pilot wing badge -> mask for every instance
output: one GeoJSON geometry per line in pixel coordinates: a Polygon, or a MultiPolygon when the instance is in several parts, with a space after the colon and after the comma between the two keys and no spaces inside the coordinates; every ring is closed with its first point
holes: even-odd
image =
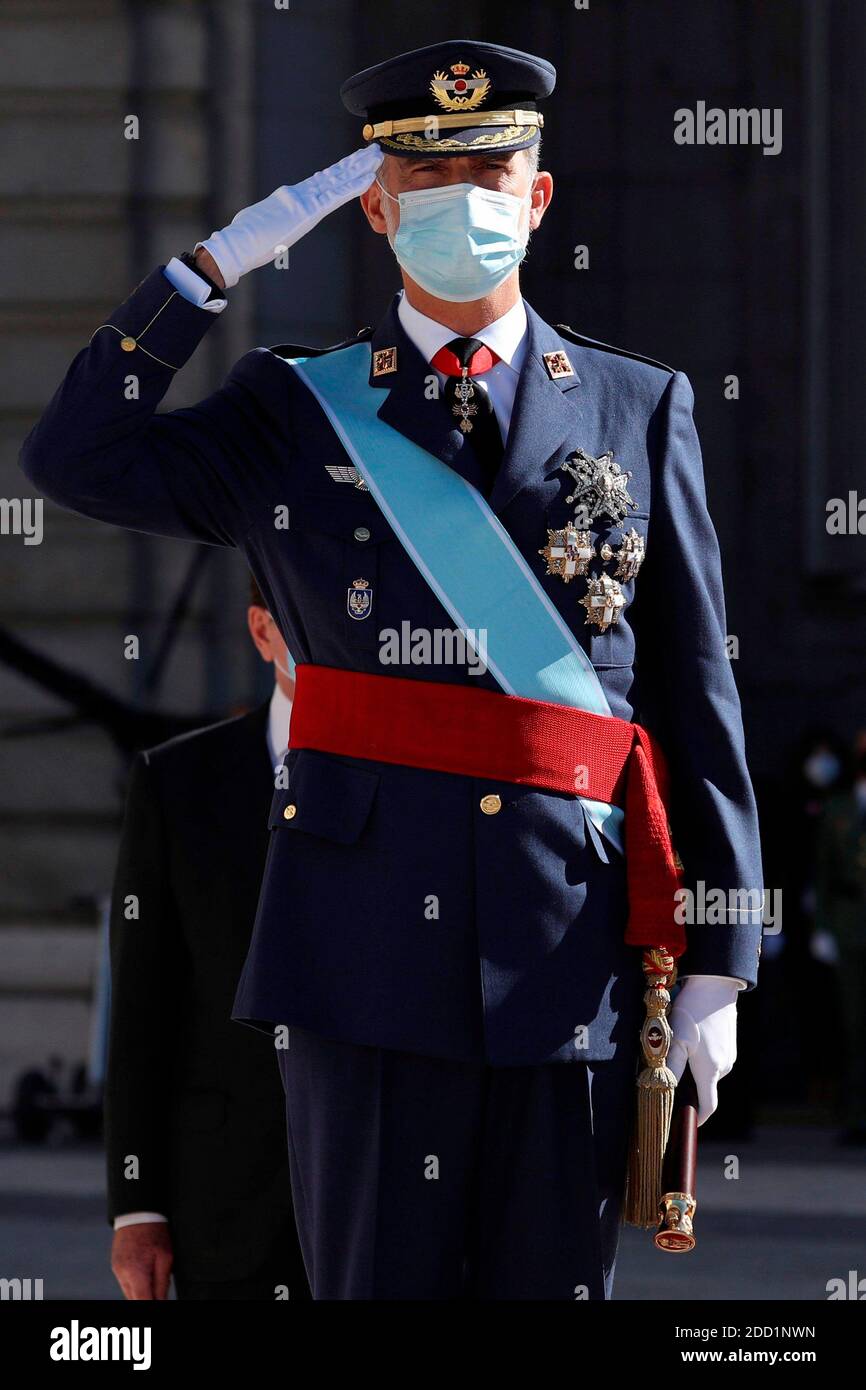
{"type": "Polygon", "coordinates": [[[355,467],[350,465],[325,465],[326,470],[334,481],[352,483],[356,489],[363,491],[369,491],[368,485],[355,467]]]}

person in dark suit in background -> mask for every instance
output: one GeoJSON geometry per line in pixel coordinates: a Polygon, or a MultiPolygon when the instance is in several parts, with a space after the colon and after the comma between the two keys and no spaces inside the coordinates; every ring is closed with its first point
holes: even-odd
{"type": "Polygon", "coordinates": [[[180,1300],[309,1298],[291,1204],[282,1089],[273,1040],[231,1021],[232,1002],[250,939],[266,851],[268,810],[274,791],[274,773],[285,755],[294,685],[293,663],[254,580],[248,616],[250,634],[263,660],[276,664],[272,699],[249,713],[184,735],[138,755],[132,769],[112,902],[111,929],[112,1010],[105,1100],[109,1217],[114,1226],[111,1265],[127,1300],[166,1299],[172,1271],[180,1300]]]}
{"type": "Polygon", "coordinates": [[[843,1128],[838,1138],[845,1145],[866,1146],[866,1056],[863,1045],[863,1028],[866,1021],[866,751],[857,752],[851,787],[829,798],[825,804],[817,849],[815,930],[831,938],[834,949],[843,1033],[843,1128]]]}

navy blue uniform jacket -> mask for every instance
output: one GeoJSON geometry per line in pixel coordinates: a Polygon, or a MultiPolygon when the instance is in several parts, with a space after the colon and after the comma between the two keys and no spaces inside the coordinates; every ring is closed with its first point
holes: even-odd
{"type": "MultiPolygon", "coordinates": [[[[288,754],[289,787],[274,792],[265,874],[254,933],[233,1016],[266,1025],[284,1021],[341,1040],[503,1065],[611,1058],[619,1042],[632,1047],[641,1014],[640,952],[623,944],[626,901],[624,865],[614,850],[605,858],[588,838],[577,798],[470,778],[298,751],[288,754]],[[501,812],[485,816],[478,803],[489,792],[502,797],[501,812]]],[[[660,739],[672,769],[672,827],[688,881],[729,893],[762,885],[756,813],[745,758],[738,696],[728,658],[718,544],[707,511],[691,389],[684,375],[553,330],[528,307],[529,337],[504,457],[489,501],[595,665],[614,716],[642,721],[660,739]],[[633,474],[629,487],[638,509],[625,521],[646,539],[646,561],[634,582],[623,585],[628,607],[607,633],[586,625],[581,586],[547,575],[538,548],[572,516],[565,499],[574,481],[559,465],[576,446],[596,455],[608,450],[633,474]],[[574,374],[551,380],[542,354],[566,351],[574,374]]],[[[332,477],[327,469],[350,462],[320,406],[276,350],[256,349],[240,358],[222,388],[192,408],[156,414],[164,392],[216,318],[173,291],[159,268],[146,279],[82,350],[23,448],[23,467],[37,489],[64,507],[133,530],[242,549],[297,662],[496,689],[494,679],[459,666],[381,665],[378,634],[384,629],[450,629],[453,624],[380,513],[372,496],[332,477]],[[357,579],[365,579],[374,599],[368,620],[350,617],[346,596],[357,579]],[[124,387],[130,373],[138,378],[138,399],[124,387]]],[[[427,399],[430,368],[401,330],[395,300],[371,338],[372,349],[397,346],[397,372],[372,378],[384,421],[460,471],[463,439],[444,401],[427,399]]],[[[755,983],[761,916],[735,907],[724,921],[691,927],[683,972],[729,974],[755,983]]],[[[601,520],[592,539],[617,545],[623,532],[601,520]]]]}

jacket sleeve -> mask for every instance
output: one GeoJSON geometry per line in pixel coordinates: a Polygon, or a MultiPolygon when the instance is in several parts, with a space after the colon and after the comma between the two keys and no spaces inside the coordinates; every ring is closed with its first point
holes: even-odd
{"type": "Polygon", "coordinates": [[[244,385],[246,358],[242,358],[221,389],[192,408],[156,414],[176,370],[183,366],[217,317],[179,295],[159,268],[153,272],[92,336],[89,345],[78,353],[49,405],[23,445],[20,466],[43,495],[73,511],[134,530],[215,544],[234,545],[249,527],[252,502],[250,463],[259,444],[257,414],[250,392],[244,385]]]}
{"type": "Polygon", "coordinates": [[[143,753],[133,763],[115,876],[110,917],[111,1007],[108,1062],[105,1093],[105,1125],[109,1221],[126,1212],[149,1210],[171,1216],[170,1163],[171,1105],[184,984],[188,971],[188,956],[174,908],[168,870],[167,844],[155,774],[143,753]]]}
{"type": "Polygon", "coordinates": [[[740,703],[726,646],[727,634],[719,546],[707,507],[700,447],[693,419],[693,391],[686,376],[675,373],[657,410],[657,447],[646,561],[637,585],[641,607],[635,618],[641,719],[661,742],[671,771],[671,826],[694,906],[693,921],[686,915],[687,950],[680,962],[680,974],[716,974],[742,978],[751,989],[756,981],[762,926],[763,881],[756,805],[746,761],[740,703]]]}

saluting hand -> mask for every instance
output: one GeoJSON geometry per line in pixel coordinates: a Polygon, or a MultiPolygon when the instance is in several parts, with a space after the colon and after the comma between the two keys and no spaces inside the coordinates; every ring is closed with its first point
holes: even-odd
{"type": "Polygon", "coordinates": [[[358,150],[329,167],[292,186],[283,186],[261,201],[239,212],[229,225],[197,245],[196,252],[205,271],[226,287],[235,286],[242,275],[272,261],[279,252],[295,244],[326,216],[370,187],[383,158],[379,145],[374,143],[358,150]],[[215,277],[207,256],[220,274],[215,277]]]}

